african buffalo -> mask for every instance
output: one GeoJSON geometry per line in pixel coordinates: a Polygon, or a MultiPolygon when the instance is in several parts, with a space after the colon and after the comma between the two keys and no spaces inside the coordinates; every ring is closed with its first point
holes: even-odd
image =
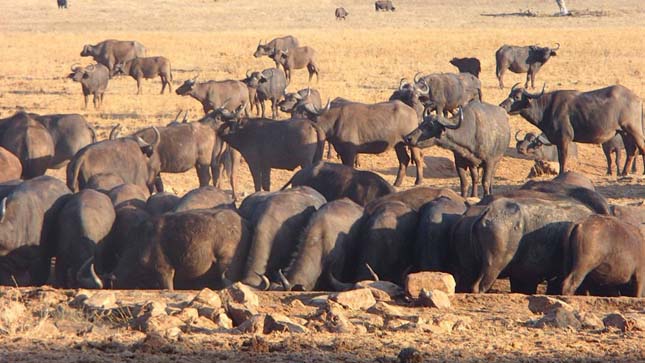
{"type": "Polygon", "coordinates": [[[278,115],[278,103],[284,96],[287,83],[284,72],[277,68],[269,68],[271,69],[266,69],[261,72],[247,72],[246,78],[243,81],[249,89],[255,89],[255,94],[262,110],[261,117],[265,118],[265,107],[264,103],[267,99],[271,101],[272,118],[276,119],[278,115]]]}
{"type": "Polygon", "coordinates": [[[147,143],[143,139],[135,137],[127,137],[110,140],[106,140],[86,146],[75,155],[67,166],[67,184],[71,190],[75,192],[85,188],[92,176],[99,174],[113,174],[122,178],[124,182],[134,184],[146,188],[152,192],[154,188],[155,179],[159,171],[150,159],[161,139],[157,130],[155,140],[151,143],[147,143]]]}
{"type": "Polygon", "coordinates": [[[61,9],[65,8],[66,9],[68,5],[67,4],[67,0],[57,0],[57,4],[59,9],[61,9]]]}
{"type": "Polygon", "coordinates": [[[308,81],[311,82],[314,73],[319,80],[319,69],[316,63],[316,52],[313,48],[306,46],[302,47],[298,47],[285,50],[276,49],[272,55],[272,59],[283,67],[286,77],[287,83],[290,83],[292,70],[307,68],[309,75],[308,81]]]}
{"type": "Polygon", "coordinates": [[[424,103],[420,99],[421,93],[415,87],[413,83],[406,82],[404,78],[400,80],[399,88],[393,92],[387,101],[393,101],[398,100],[413,108],[416,112],[419,120],[422,121],[424,115],[425,107],[424,103]]]}
{"type": "Polygon", "coordinates": [[[116,186],[107,193],[114,207],[116,208],[128,205],[133,205],[144,210],[148,197],[149,199],[150,194],[146,188],[133,184],[126,183],[116,186]]]}
{"type": "Polygon", "coordinates": [[[15,155],[11,152],[3,147],[0,147],[0,184],[8,181],[20,179],[22,172],[22,165],[20,159],[15,155]]]}
{"type": "MultiPolygon", "coordinates": [[[[617,174],[620,172],[622,155],[624,149],[628,155],[631,151],[631,149],[636,148],[632,145],[628,148],[627,148],[620,133],[617,133],[613,138],[608,141],[601,144],[602,149],[607,161],[607,175],[612,175],[612,165],[611,154],[614,153],[615,155],[615,162],[617,174]]],[[[634,173],[636,172],[636,162],[632,163],[631,172],[634,173]]],[[[643,162],[645,166],[645,156],[643,156],[643,162]]],[[[644,175],[645,173],[645,168],[644,166],[644,175]]]]}
{"type": "Polygon", "coordinates": [[[92,176],[87,182],[84,187],[86,189],[93,189],[102,192],[106,194],[112,189],[126,183],[120,176],[110,173],[99,173],[92,176]]]}
{"type": "Polygon", "coordinates": [[[174,210],[178,203],[180,202],[181,198],[172,193],[166,192],[160,192],[154,194],[150,196],[146,202],[145,210],[152,216],[157,216],[174,210]]]}
{"type": "Polygon", "coordinates": [[[159,76],[161,80],[162,84],[161,94],[163,94],[167,85],[170,93],[172,92],[172,83],[173,79],[170,61],[164,57],[145,57],[141,58],[136,58],[116,64],[112,73],[114,75],[128,75],[137,81],[137,95],[142,93],[141,83],[143,79],[150,79],[159,76]]]}
{"type": "MultiPolygon", "coordinates": [[[[294,37],[288,34],[287,36],[276,38],[267,43],[263,44],[260,40],[253,57],[258,58],[262,56],[268,56],[272,58],[275,50],[286,50],[294,48],[299,47],[299,41],[294,37]]],[[[274,60],[275,62],[275,67],[279,69],[280,63],[274,60]]]]}
{"type": "Polygon", "coordinates": [[[610,216],[592,215],[577,223],[572,223],[570,228],[563,234],[564,261],[566,276],[563,282],[562,295],[573,295],[581,284],[590,285],[591,291],[597,286],[607,292],[607,288],[619,292],[630,290],[627,294],[634,297],[645,297],[645,242],[639,228],[610,216]]]}
{"type": "Polygon", "coordinates": [[[115,219],[115,212],[109,197],[95,190],[87,189],[70,196],[61,209],[57,217],[57,238],[55,272],[56,286],[66,288],[95,288],[93,281],[85,281],[79,273],[84,263],[89,263],[93,260],[96,248],[108,235],[115,219]]]}
{"type": "Polygon", "coordinates": [[[0,284],[13,286],[36,285],[42,285],[47,281],[50,269],[50,257],[54,256],[56,245],[56,217],[65,198],[70,192],[63,182],[48,176],[41,176],[17,184],[9,182],[0,203],[0,284]]]}
{"type": "Polygon", "coordinates": [[[251,237],[247,222],[238,215],[236,211],[229,209],[204,209],[164,214],[143,222],[139,229],[141,236],[136,243],[125,250],[116,267],[110,274],[102,276],[102,284],[121,289],[125,288],[162,289],[181,289],[222,288],[226,286],[222,275],[235,282],[241,278],[251,237]]]}
{"type": "Polygon", "coordinates": [[[335,16],[336,20],[346,20],[346,18],[349,14],[346,9],[342,7],[339,7],[335,9],[335,16]]]}
{"type": "Polygon", "coordinates": [[[585,186],[581,186],[559,181],[554,179],[550,181],[529,181],[522,186],[519,190],[529,190],[566,196],[576,200],[584,204],[598,214],[610,215],[610,208],[608,203],[604,196],[594,190],[593,187],[589,188],[585,186]]]}
{"type": "Polygon", "coordinates": [[[360,205],[363,206],[372,201],[385,195],[395,192],[394,188],[385,180],[377,174],[369,171],[360,171],[346,165],[321,162],[306,167],[295,173],[289,181],[285,184],[281,190],[284,190],[288,185],[297,186],[306,185],[318,191],[325,197],[327,201],[331,201],[343,198],[347,198],[360,205]]]}
{"type": "Polygon", "coordinates": [[[305,167],[321,160],[324,146],[325,136],[324,131],[314,123],[308,120],[294,119],[283,121],[277,121],[260,118],[239,120],[242,108],[239,108],[235,114],[223,109],[218,110],[224,122],[218,131],[218,136],[229,145],[240,152],[246,161],[252,174],[255,190],[270,190],[270,174],[272,168],[292,170],[299,166],[305,167]]]}
{"type": "Polygon", "coordinates": [[[460,109],[459,114],[449,121],[440,114],[426,117],[418,128],[405,137],[406,143],[415,146],[436,145],[453,151],[456,166],[459,176],[462,196],[466,198],[468,185],[467,173],[469,170],[472,181],[471,197],[477,197],[478,191],[479,167],[483,168],[482,184],[485,195],[491,194],[494,175],[497,165],[503,156],[510,141],[510,128],[507,116],[503,109],[497,106],[475,101],[460,109]]]}
{"type": "Polygon", "coordinates": [[[304,231],[301,235],[299,244],[292,260],[286,270],[286,276],[281,277],[284,290],[313,290],[320,291],[334,289],[330,280],[331,276],[344,280],[352,278],[345,272],[353,262],[349,259],[354,249],[360,228],[363,211],[361,207],[347,198],[343,198],[325,204],[311,216],[304,231]]]}
{"type": "Polygon", "coordinates": [[[556,56],[556,52],[561,46],[557,43],[557,48],[541,47],[536,45],[526,46],[518,46],[504,45],[497,50],[495,54],[496,60],[496,75],[499,82],[500,89],[504,89],[503,78],[504,74],[507,69],[515,73],[527,73],[526,80],[524,87],[528,88],[529,78],[531,81],[531,87],[534,88],[534,84],[535,76],[542,66],[548,61],[551,56],[556,56]]]}
{"type": "Polygon", "coordinates": [[[233,199],[226,193],[212,186],[205,186],[191,191],[187,193],[178,201],[173,209],[173,212],[180,212],[198,209],[209,209],[221,207],[235,209],[235,205],[233,199]]]}
{"type": "Polygon", "coordinates": [[[107,67],[110,72],[114,70],[114,66],[119,63],[123,63],[138,57],[145,57],[145,47],[140,43],[136,41],[122,41],[110,39],[100,42],[95,45],[85,44],[80,55],[83,57],[90,56],[98,63],[107,67]]]}
{"type": "Polygon", "coordinates": [[[395,11],[396,9],[393,4],[391,0],[378,0],[374,2],[375,7],[375,11],[395,11]]]}
{"type": "Polygon", "coordinates": [[[306,113],[304,110],[305,105],[310,104],[310,107],[321,108],[322,104],[320,93],[315,89],[307,88],[291,93],[284,94],[284,99],[278,103],[278,106],[282,112],[291,114],[291,118],[306,118],[306,113]]]}
{"type": "MultiPolygon", "coordinates": [[[[308,114],[324,131],[328,140],[339,154],[344,165],[353,166],[358,153],[379,154],[394,147],[399,163],[399,168],[394,185],[401,186],[410,159],[403,139],[418,126],[417,115],[413,109],[399,101],[372,104],[366,104],[350,102],[340,102],[337,107],[333,107],[329,104],[321,110],[311,106],[304,107],[308,114]]],[[[421,184],[423,179],[423,163],[421,151],[416,147],[410,147],[412,159],[416,166],[417,172],[415,184],[421,184]]]]}
{"type": "Polygon", "coordinates": [[[452,190],[447,188],[419,187],[416,187],[386,195],[372,201],[365,206],[365,214],[371,214],[382,204],[394,201],[398,201],[401,202],[413,210],[419,212],[424,205],[438,198],[443,197],[450,199],[456,202],[464,204],[466,200],[452,190]]]}
{"type": "MultiPolygon", "coordinates": [[[[551,142],[557,146],[560,166],[560,173],[567,171],[567,160],[571,142],[592,143],[599,144],[607,141],[614,137],[617,131],[623,132],[623,137],[637,145],[641,153],[645,155],[645,140],[643,135],[642,102],[633,92],[621,85],[612,86],[587,92],[581,92],[570,90],[555,91],[547,93],[531,94],[523,88],[519,88],[514,85],[507,99],[500,104],[510,115],[519,114],[532,124],[540,129],[551,142]]],[[[624,176],[632,164],[636,151],[635,146],[628,156],[623,172],[624,176]]]]}
{"type": "Polygon", "coordinates": [[[266,274],[272,281],[279,281],[277,274],[278,270],[287,267],[296,248],[300,234],[307,224],[312,214],[326,202],[325,198],[319,193],[313,189],[305,186],[259,196],[254,203],[254,207],[251,211],[241,207],[239,212],[254,228],[253,237],[243,280],[245,284],[255,287],[269,288],[263,285],[262,276],[266,274]]]}
{"type": "Polygon", "coordinates": [[[72,73],[67,76],[75,82],[79,82],[81,84],[84,97],[84,107],[86,110],[88,103],[90,94],[93,94],[93,102],[94,108],[98,110],[102,106],[104,94],[110,78],[109,69],[105,66],[101,64],[94,64],[86,67],[74,66],[71,69],[72,73]]]}
{"type": "Polygon", "coordinates": [[[201,103],[205,114],[220,107],[224,107],[230,111],[235,111],[240,105],[249,104],[249,92],[247,86],[243,82],[235,80],[213,81],[209,81],[200,83],[196,83],[197,76],[192,79],[185,81],[180,87],[175,90],[176,94],[184,96],[190,96],[201,103]]]}
{"type": "MultiPolygon", "coordinates": [[[[516,145],[516,149],[519,154],[526,156],[534,160],[551,161],[558,161],[557,147],[551,143],[543,133],[537,136],[533,133],[526,133],[523,139],[518,138],[519,131],[517,131],[515,135],[516,145]]],[[[571,143],[570,154],[573,157],[577,157],[577,144],[571,143]]]]}
{"type": "Polygon", "coordinates": [[[55,146],[51,134],[44,125],[27,113],[20,111],[8,118],[0,120],[0,146],[6,149],[19,158],[22,166],[22,170],[21,179],[28,179],[43,175],[50,166],[55,152],[55,146]]]}
{"type": "Polygon", "coordinates": [[[47,115],[29,114],[35,119],[42,124],[49,131],[55,146],[55,152],[48,168],[51,169],[59,169],[66,165],[73,156],[82,148],[92,143],[96,142],[96,132],[92,125],[88,123],[84,117],[78,114],[53,114],[47,115]]]}
{"type": "Polygon", "coordinates": [[[482,101],[481,83],[479,79],[470,73],[461,73],[457,74],[449,73],[435,73],[420,77],[420,73],[417,73],[414,78],[414,90],[421,102],[431,109],[435,109],[438,115],[447,116],[448,111],[452,113],[460,106],[464,106],[473,100],[477,100],[482,101]]]}
{"type": "Polygon", "coordinates": [[[473,75],[478,78],[481,71],[481,65],[479,59],[473,57],[471,58],[452,58],[449,63],[454,66],[458,68],[459,73],[469,73],[473,75]]]}

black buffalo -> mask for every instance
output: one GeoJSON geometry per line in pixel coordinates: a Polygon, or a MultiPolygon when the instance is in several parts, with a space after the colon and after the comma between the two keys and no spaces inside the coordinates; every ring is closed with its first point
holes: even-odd
{"type": "Polygon", "coordinates": [[[98,43],[95,45],[85,44],[80,55],[83,57],[90,56],[98,63],[107,67],[110,72],[114,70],[114,66],[119,63],[123,63],[138,57],[145,57],[146,49],[142,44],[136,41],[122,41],[110,39],[98,43]]]}
{"type": "Polygon", "coordinates": [[[561,47],[558,43],[556,48],[540,47],[536,45],[528,46],[518,46],[504,45],[496,51],[496,75],[498,79],[500,89],[504,87],[503,80],[503,75],[507,69],[515,73],[527,73],[526,81],[524,87],[528,88],[529,78],[531,81],[531,87],[534,88],[534,84],[535,76],[540,69],[552,56],[556,56],[556,51],[561,47]]]}
{"type": "Polygon", "coordinates": [[[454,66],[457,67],[460,73],[469,73],[473,75],[478,78],[481,71],[481,65],[479,59],[472,57],[468,58],[452,58],[449,63],[454,66]]]}
{"type": "Polygon", "coordinates": [[[287,82],[284,72],[277,68],[269,68],[271,69],[266,69],[261,72],[247,72],[247,76],[244,81],[247,87],[255,89],[255,94],[260,105],[261,109],[261,117],[265,118],[265,101],[270,100],[271,104],[272,118],[276,119],[278,115],[278,105],[284,96],[287,82]]]}

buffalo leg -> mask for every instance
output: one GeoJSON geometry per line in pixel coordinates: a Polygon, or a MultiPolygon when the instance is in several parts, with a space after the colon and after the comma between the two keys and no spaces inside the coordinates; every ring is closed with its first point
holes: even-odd
{"type": "Polygon", "coordinates": [[[93,97],[93,104],[95,109],[98,110],[100,108],[99,101],[99,96],[98,94],[94,94],[93,97]]]}
{"type": "Polygon", "coordinates": [[[247,163],[251,172],[253,180],[254,186],[255,191],[257,192],[261,190],[262,188],[262,171],[260,167],[259,163],[252,162],[248,160],[247,159],[247,163]]]}
{"type": "Polygon", "coordinates": [[[271,180],[270,178],[271,172],[271,168],[267,166],[263,166],[262,169],[262,189],[266,191],[270,191],[270,184],[271,180]]]}
{"type": "Polygon", "coordinates": [[[423,162],[423,157],[421,149],[417,147],[410,147],[410,150],[412,159],[416,166],[416,170],[417,174],[416,176],[415,185],[419,185],[423,183],[423,171],[424,167],[423,162]]]}
{"type": "Polygon", "coordinates": [[[273,119],[277,119],[278,110],[277,103],[275,99],[271,99],[272,118],[273,119]]]}
{"type": "MultiPolygon", "coordinates": [[[[477,198],[478,197],[479,177],[479,168],[475,166],[470,166],[469,168],[471,179],[472,184],[472,188],[470,196],[473,197],[477,198]]],[[[485,195],[485,190],[484,193],[485,195]]]]}
{"type": "Polygon", "coordinates": [[[460,182],[460,186],[461,196],[465,198],[467,197],[467,190],[468,186],[467,175],[467,169],[464,167],[458,167],[460,166],[456,167],[460,182]]]}
{"type": "Polygon", "coordinates": [[[567,171],[566,166],[567,157],[568,157],[569,140],[564,140],[558,148],[558,156],[560,167],[559,173],[561,174],[567,171]]]}
{"type": "Polygon", "coordinates": [[[493,163],[490,163],[493,165],[486,164],[483,168],[483,176],[482,180],[484,196],[490,195],[492,194],[492,190],[495,168],[496,170],[496,164],[497,162],[493,163]]]}
{"type": "Polygon", "coordinates": [[[484,293],[490,289],[504,268],[510,261],[501,261],[506,259],[504,255],[499,251],[487,251],[483,250],[482,263],[480,275],[473,287],[473,293],[484,293]]]}
{"type": "Polygon", "coordinates": [[[394,147],[399,163],[399,167],[396,179],[393,186],[401,186],[402,182],[404,178],[410,161],[410,157],[407,152],[405,144],[401,143],[397,143],[394,147]]]}
{"type": "Polygon", "coordinates": [[[500,68],[497,72],[497,77],[499,84],[499,88],[502,89],[504,88],[504,84],[503,79],[505,71],[505,68],[500,68]]]}
{"type": "Polygon", "coordinates": [[[211,174],[209,165],[202,165],[198,164],[195,166],[199,182],[200,187],[208,186],[211,180],[211,174]]]}
{"type": "MultiPolygon", "coordinates": [[[[603,146],[603,152],[605,156],[607,164],[607,170],[606,175],[612,175],[612,166],[611,151],[603,146]]],[[[620,171],[620,166],[619,168],[618,160],[616,160],[616,171],[620,171]]],[[[618,152],[616,152],[616,159],[618,158],[618,152]]]]}
{"type": "Polygon", "coordinates": [[[348,149],[342,148],[344,149],[337,149],[337,151],[340,155],[341,160],[342,164],[346,165],[347,166],[353,167],[356,161],[357,155],[357,154],[356,150],[352,149],[346,150],[348,149]]]}
{"type": "Polygon", "coordinates": [[[231,186],[233,199],[237,202],[237,196],[236,192],[237,188],[236,182],[237,180],[237,171],[239,167],[241,158],[241,154],[237,150],[230,148],[229,156],[231,161],[230,163],[229,180],[231,186]]]}
{"type": "Polygon", "coordinates": [[[141,79],[139,78],[136,79],[137,85],[137,95],[141,95],[142,94],[141,83],[141,79]]]}
{"type": "Polygon", "coordinates": [[[262,101],[260,102],[261,110],[261,117],[264,118],[265,116],[265,106],[264,101],[262,101]]]}
{"type": "MultiPolygon", "coordinates": [[[[530,69],[527,73],[524,88],[528,89],[529,82],[531,78],[531,75],[532,73],[530,69]]],[[[534,88],[533,86],[532,88],[534,88]]]]}
{"type": "Polygon", "coordinates": [[[160,193],[164,191],[164,187],[162,179],[159,173],[155,178],[155,187],[156,191],[160,193]]]}
{"type": "Polygon", "coordinates": [[[88,95],[84,95],[84,109],[88,109],[87,108],[89,101],[89,93],[88,95]]]}
{"type": "Polygon", "coordinates": [[[328,141],[326,141],[327,147],[327,160],[333,159],[332,158],[332,144],[328,141]]]}

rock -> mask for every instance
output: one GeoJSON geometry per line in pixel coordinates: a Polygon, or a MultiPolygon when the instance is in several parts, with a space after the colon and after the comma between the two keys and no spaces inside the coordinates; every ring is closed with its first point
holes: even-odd
{"type": "Polygon", "coordinates": [[[319,306],[326,306],[329,299],[329,295],[321,295],[313,297],[307,302],[308,305],[319,306]]]}
{"type": "Polygon", "coordinates": [[[258,308],[259,304],[259,300],[256,294],[252,290],[251,288],[245,285],[240,282],[237,282],[226,289],[222,292],[224,300],[231,301],[236,303],[245,305],[248,307],[258,308]]]}
{"type": "Polygon", "coordinates": [[[550,309],[545,315],[534,324],[536,328],[543,328],[548,326],[552,327],[563,328],[572,328],[577,330],[581,328],[582,324],[576,315],[574,311],[562,306],[558,306],[550,309]]]}
{"type": "Polygon", "coordinates": [[[223,312],[218,312],[212,319],[214,323],[218,325],[220,327],[226,329],[232,329],[233,327],[233,321],[223,312]]]}
{"type": "Polygon", "coordinates": [[[90,297],[86,299],[83,303],[85,308],[93,310],[103,310],[112,309],[117,307],[116,302],[116,294],[112,291],[100,291],[95,293],[90,297]]]}
{"type": "Polygon", "coordinates": [[[580,320],[584,329],[600,329],[604,328],[604,325],[602,320],[592,313],[585,313],[581,315],[579,320],[580,320]]]}
{"type": "Polygon", "coordinates": [[[423,362],[422,355],[419,351],[414,348],[408,347],[409,348],[405,348],[400,351],[397,357],[397,362],[400,363],[421,363],[423,362]]]}
{"type": "Polygon", "coordinates": [[[222,303],[220,298],[218,294],[210,289],[204,288],[197,294],[191,302],[190,306],[196,305],[199,306],[207,306],[211,307],[216,310],[218,310],[222,307],[222,303]]]}
{"type": "Polygon", "coordinates": [[[344,310],[342,306],[330,300],[327,305],[319,311],[318,317],[323,321],[325,329],[333,333],[351,333],[356,331],[356,328],[349,320],[345,315],[344,310]]]}
{"type": "Polygon", "coordinates": [[[636,320],[626,318],[626,317],[619,313],[613,313],[605,316],[602,321],[605,327],[618,329],[624,332],[630,331],[634,328],[636,324],[636,320]]]}
{"type": "Polygon", "coordinates": [[[0,303],[0,331],[11,334],[15,333],[18,327],[22,325],[22,323],[26,317],[26,310],[25,306],[21,302],[10,300],[2,300],[0,303]]]}
{"type": "Polygon", "coordinates": [[[377,303],[370,289],[366,288],[361,289],[351,290],[337,293],[333,295],[331,295],[330,299],[350,309],[357,310],[362,309],[362,310],[366,309],[377,303]]]}
{"type": "Polygon", "coordinates": [[[216,323],[209,319],[204,317],[197,317],[197,319],[193,321],[189,325],[189,329],[191,332],[204,333],[212,333],[218,331],[220,327],[216,323]]]}
{"type": "Polygon", "coordinates": [[[405,293],[411,298],[416,299],[423,288],[427,291],[436,290],[442,291],[448,295],[454,295],[456,283],[453,276],[447,273],[425,271],[407,275],[405,283],[405,293]]]}
{"type": "Polygon", "coordinates": [[[421,306],[432,307],[440,309],[447,309],[451,307],[450,297],[444,292],[440,290],[433,290],[427,291],[424,289],[422,289],[418,296],[417,304],[421,306]]]}
{"type": "Polygon", "coordinates": [[[248,307],[244,305],[239,303],[229,302],[226,308],[227,313],[232,320],[235,326],[239,325],[253,316],[257,314],[257,310],[253,307],[248,307]]]}
{"type": "Polygon", "coordinates": [[[297,299],[295,299],[289,303],[290,307],[294,309],[301,309],[305,307],[303,303],[299,300],[297,299]]]}
{"type": "Polygon", "coordinates": [[[237,326],[236,329],[242,333],[248,333],[255,334],[264,332],[264,325],[266,318],[266,314],[258,314],[251,317],[237,326]]]}
{"type": "Polygon", "coordinates": [[[419,324],[405,320],[399,319],[388,319],[385,323],[384,328],[391,331],[403,332],[406,331],[417,331],[419,328],[419,324]]]}
{"type": "Polygon", "coordinates": [[[367,310],[370,313],[382,316],[386,318],[393,318],[402,319],[415,322],[419,319],[418,315],[411,312],[408,312],[401,308],[382,302],[378,302],[367,310]]]}
{"type": "Polygon", "coordinates": [[[145,302],[140,308],[137,316],[147,315],[151,317],[154,316],[167,315],[167,305],[163,302],[154,300],[150,300],[145,302]]]}
{"type": "Polygon", "coordinates": [[[93,329],[93,324],[86,322],[74,321],[66,319],[54,321],[54,324],[58,331],[66,335],[82,336],[92,331],[93,329]]]}
{"type": "Polygon", "coordinates": [[[182,321],[187,324],[191,324],[195,321],[197,321],[200,316],[197,309],[192,307],[188,307],[183,309],[178,313],[179,314],[173,315],[178,318],[182,321]]]}
{"type": "Polygon", "coordinates": [[[528,296],[527,298],[529,302],[528,307],[530,311],[536,314],[546,314],[551,310],[557,308],[563,308],[572,311],[574,311],[573,307],[563,301],[547,296],[539,296],[528,296]]]}
{"type": "Polygon", "coordinates": [[[266,316],[264,327],[264,333],[269,334],[273,332],[283,332],[300,333],[304,333],[308,331],[305,327],[299,324],[292,322],[287,316],[277,313],[273,313],[266,316]]]}
{"type": "MultiPolygon", "coordinates": [[[[62,333],[66,335],[70,335],[79,333],[81,333],[77,335],[83,335],[87,332],[91,331],[91,327],[88,331],[70,331],[64,332],[58,328],[56,324],[53,323],[51,319],[43,319],[38,322],[37,326],[30,332],[36,333],[40,337],[47,337],[51,338],[56,336],[62,333]]],[[[92,326],[91,324],[88,325],[92,326]]]]}
{"type": "Polygon", "coordinates": [[[175,334],[170,329],[182,327],[185,323],[180,319],[174,316],[160,315],[152,316],[147,314],[138,318],[133,321],[133,327],[138,330],[148,333],[153,332],[157,332],[164,336],[174,336],[175,334]]]}
{"type": "Polygon", "coordinates": [[[366,280],[355,283],[355,288],[369,288],[372,293],[377,301],[389,301],[395,298],[403,295],[403,289],[399,286],[391,282],[385,281],[374,281],[366,280]]]}

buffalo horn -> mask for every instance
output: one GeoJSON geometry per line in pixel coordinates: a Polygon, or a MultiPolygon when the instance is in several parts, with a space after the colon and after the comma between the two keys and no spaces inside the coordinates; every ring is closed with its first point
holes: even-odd
{"type": "Polygon", "coordinates": [[[91,64],[93,65],[88,65],[85,69],[85,71],[89,72],[93,72],[95,69],[95,65],[91,64]]]}
{"type": "Polygon", "coordinates": [[[101,289],[103,287],[103,283],[96,273],[94,268],[93,257],[89,257],[84,263],[78,271],[76,277],[77,281],[82,285],[82,287],[88,288],[88,287],[101,289]]]}
{"type": "Polygon", "coordinates": [[[249,68],[246,72],[246,77],[247,79],[251,77],[252,72],[249,68]]]}
{"type": "Polygon", "coordinates": [[[160,133],[156,126],[153,126],[152,128],[154,132],[155,136],[155,138],[153,142],[150,144],[154,147],[157,147],[160,142],[160,133]]]}
{"type": "Polygon", "coordinates": [[[524,140],[519,138],[518,139],[518,134],[520,134],[521,130],[518,130],[515,135],[515,138],[517,142],[521,142],[524,140]]]}
{"type": "Polygon", "coordinates": [[[553,144],[548,140],[548,138],[542,133],[537,136],[537,140],[544,145],[548,146],[553,144]]]}
{"type": "Polygon", "coordinates": [[[521,83],[516,83],[516,85],[515,83],[511,89],[511,92],[517,89],[517,88],[520,84],[521,83]]]}
{"type": "Polygon", "coordinates": [[[112,129],[109,135],[109,140],[113,140],[117,138],[118,138],[121,127],[121,124],[116,124],[112,129]]]}
{"type": "Polygon", "coordinates": [[[526,97],[534,99],[537,98],[541,97],[543,94],[544,96],[546,84],[544,82],[543,87],[540,93],[536,94],[529,93],[528,91],[524,90],[523,89],[523,93],[526,97]]]}
{"type": "Polygon", "coordinates": [[[442,115],[438,115],[437,120],[438,123],[442,126],[447,129],[451,129],[453,130],[458,129],[463,121],[463,110],[461,106],[459,108],[459,120],[457,124],[455,125],[451,125],[448,123],[441,122],[440,119],[442,119],[446,120],[442,115]]]}
{"type": "Polygon", "coordinates": [[[176,116],[173,122],[178,122],[179,117],[183,110],[180,110],[176,116]]]}
{"type": "Polygon", "coordinates": [[[558,46],[555,48],[552,49],[554,50],[558,50],[560,47],[560,43],[556,43],[558,42],[554,43],[558,46]]]}
{"type": "Polygon", "coordinates": [[[379,277],[367,262],[365,265],[365,266],[374,280],[375,281],[379,281],[379,277]]]}
{"type": "Polygon", "coordinates": [[[79,65],[80,67],[80,64],[79,63],[75,63],[70,67],[72,68],[70,68],[72,72],[75,72],[79,65]]]}
{"type": "Polygon", "coordinates": [[[299,92],[295,92],[294,94],[293,92],[293,97],[297,100],[302,100],[303,97],[302,96],[299,92]]]}
{"type": "Polygon", "coordinates": [[[4,197],[1,202],[0,211],[0,223],[4,222],[6,211],[6,209],[7,197],[4,197]]]}
{"type": "Polygon", "coordinates": [[[414,77],[414,79],[413,77],[415,83],[418,83],[420,79],[420,77],[419,76],[423,73],[421,72],[417,72],[414,77]]]}
{"type": "Polygon", "coordinates": [[[421,79],[420,82],[416,83],[415,82],[415,87],[421,94],[428,95],[430,91],[430,89],[428,85],[424,79],[421,79]],[[421,84],[425,87],[424,88],[420,88],[417,84],[421,84]]]}
{"type": "Polygon", "coordinates": [[[406,80],[405,78],[401,78],[399,88],[400,91],[402,91],[405,84],[406,84],[406,80]]]}
{"type": "Polygon", "coordinates": [[[229,279],[228,279],[226,275],[226,271],[223,271],[221,275],[221,280],[224,286],[227,287],[231,286],[233,283],[234,282],[229,279]]]}
{"type": "Polygon", "coordinates": [[[306,95],[308,98],[311,94],[311,88],[309,87],[307,87],[307,95],[306,95]]]}
{"type": "Polygon", "coordinates": [[[257,274],[260,278],[262,282],[261,283],[257,288],[259,290],[266,291],[268,290],[270,286],[270,282],[268,278],[263,274],[260,274],[256,272],[256,276],[257,274]]]}
{"type": "Polygon", "coordinates": [[[278,272],[279,277],[281,281],[281,283],[285,291],[291,291],[291,287],[292,287],[290,283],[284,274],[283,275],[282,269],[279,269],[278,272]]]}
{"type": "Polygon", "coordinates": [[[336,279],[330,271],[329,276],[329,280],[330,284],[334,289],[336,291],[346,291],[350,290],[354,288],[354,284],[350,283],[344,283],[336,279]]]}
{"type": "Polygon", "coordinates": [[[187,109],[184,114],[184,116],[182,122],[183,123],[187,123],[189,111],[187,109]]]}

